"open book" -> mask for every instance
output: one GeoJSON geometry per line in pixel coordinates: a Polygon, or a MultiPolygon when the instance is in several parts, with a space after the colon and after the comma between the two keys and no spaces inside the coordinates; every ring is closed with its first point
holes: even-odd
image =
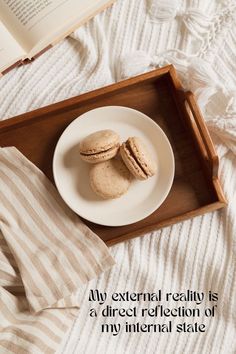
{"type": "Polygon", "coordinates": [[[30,60],[49,47],[68,35],[77,27],[95,15],[95,14],[114,2],[114,0],[22,0],[0,0],[0,76],[14,66],[28,59],[30,60]]]}

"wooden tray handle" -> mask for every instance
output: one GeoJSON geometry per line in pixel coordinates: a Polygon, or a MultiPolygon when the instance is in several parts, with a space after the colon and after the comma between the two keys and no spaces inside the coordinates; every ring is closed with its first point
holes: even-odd
{"type": "Polygon", "coordinates": [[[218,177],[219,160],[217,155],[211,138],[197,103],[194,95],[191,91],[185,92],[185,107],[191,120],[192,126],[197,140],[202,153],[206,161],[211,177],[216,178],[218,177]]]}

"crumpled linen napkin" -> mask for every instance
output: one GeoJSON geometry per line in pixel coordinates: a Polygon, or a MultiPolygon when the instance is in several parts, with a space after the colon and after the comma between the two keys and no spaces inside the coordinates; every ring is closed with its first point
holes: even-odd
{"type": "Polygon", "coordinates": [[[81,286],[108,269],[115,263],[106,246],[101,239],[92,232],[65,204],[52,184],[42,172],[14,147],[0,148],[0,293],[0,353],[34,354],[39,353],[55,353],[64,334],[76,317],[79,305],[76,293],[81,286]]]}

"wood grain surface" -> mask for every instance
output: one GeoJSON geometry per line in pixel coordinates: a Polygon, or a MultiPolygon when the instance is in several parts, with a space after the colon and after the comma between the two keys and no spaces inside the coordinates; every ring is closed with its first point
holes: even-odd
{"type": "Polygon", "coordinates": [[[76,118],[89,110],[102,106],[113,105],[124,106],[136,109],[151,117],[164,131],[168,137],[173,149],[176,168],[173,186],[166,200],[153,214],[141,221],[127,226],[119,227],[107,227],[87,222],[84,222],[109,245],[173,224],[192,217],[224,207],[226,202],[218,177],[218,158],[193,94],[184,92],[173,66],[167,66],[128,80],[39,109],[0,123],[0,146],[16,146],[21,152],[41,169],[53,183],[52,166],[52,160],[55,147],[60,136],[66,127],[76,118]]]}

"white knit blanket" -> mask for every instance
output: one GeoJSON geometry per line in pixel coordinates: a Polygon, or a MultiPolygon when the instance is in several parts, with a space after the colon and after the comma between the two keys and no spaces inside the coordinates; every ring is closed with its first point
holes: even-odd
{"type": "MultiPolygon", "coordinates": [[[[66,336],[60,352],[65,354],[124,353],[132,354],[155,353],[178,353],[222,353],[228,354],[236,352],[235,318],[236,302],[236,153],[236,31],[235,1],[205,0],[162,1],[156,0],[118,0],[115,4],[78,30],[69,38],[60,43],[29,65],[15,69],[0,80],[0,117],[4,119],[108,84],[170,62],[175,64],[186,88],[193,90],[197,96],[220,157],[220,178],[229,203],[227,209],[205,215],[112,247],[111,250],[117,262],[116,266],[110,271],[91,283],[87,289],[80,289],[79,294],[83,300],[79,316],[72,329],[66,336]],[[116,336],[101,333],[101,323],[119,323],[122,319],[91,318],[88,313],[92,305],[87,299],[90,288],[108,292],[154,292],[158,290],[174,292],[187,290],[219,292],[219,297],[216,316],[209,319],[205,317],[197,320],[206,324],[208,330],[204,333],[136,333],[128,334],[122,331],[116,336]]],[[[185,318],[175,318],[173,324],[185,322],[185,318]]],[[[156,322],[151,318],[145,318],[143,322],[152,323],[156,322]]],[[[203,308],[210,304],[204,299],[203,308]]],[[[176,306],[187,305],[177,301],[176,306]]],[[[144,304],[136,303],[138,308],[144,304]]],[[[125,303],[118,303],[121,308],[125,303]]],[[[112,304],[109,299],[106,304],[112,304]]]]}

